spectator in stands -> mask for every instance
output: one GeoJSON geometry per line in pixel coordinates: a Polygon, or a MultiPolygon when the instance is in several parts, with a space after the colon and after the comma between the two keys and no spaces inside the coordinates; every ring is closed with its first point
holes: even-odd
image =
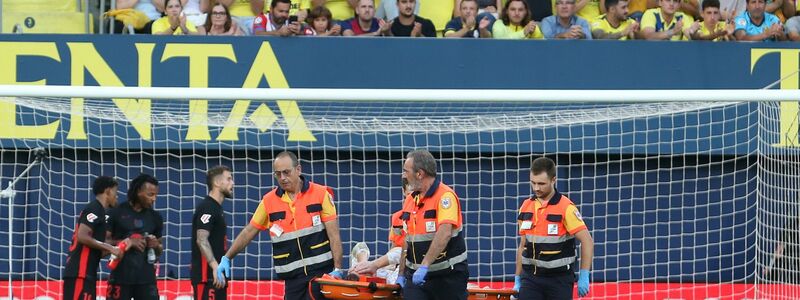
{"type": "Polygon", "coordinates": [[[652,4],[654,6],[650,8],[649,3],[651,1],[645,0],[629,0],[628,3],[628,9],[629,13],[628,17],[638,22],[641,22],[641,18],[643,14],[647,9],[656,7],[654,0],[652,4]]]}
{"type": "Polygon", "coordinates": [[[220,3],[215,3],[211,10],[211,12],[207,14],[207,18],[203,27],[198,27],[203,34],[210,35],[232,35],[239,36],[244,34],[242,30],[233,21],[229,12],[228,8],[220,3]]]}
{"type": "MultiPolygon", "coordinates": [[[[146,34],[151,34],[153,22],[161,17],[161,13],[153,1],[160,1],[161,5],[159,6],[163,6],[163,0],[116,0],[116,7],[118,10],[125,9],[133,9],[145,15],[150,21],[145,24],[142,28],[135,28],[135,33],[146,34]]],[[[115,33],[121,33],[125,26],[121,21],[114,20],[114,29],[115,33]]]]}
{"type": "Polygon", "coordinates": [[[792,41],[800,41],[800,16],[795,16],[786,21],[784,25],[786,34],[788,39],[792,41]]]}
{"type": "Polygon", "coordinates": [[[337,36],[341,34],[342,27],[338,24],[334,24],[332,20],[332,15],[330,11],[322,5],[309,10],[308,17],[306,20],[308,24],[304,29],[304,35],[315,36],[337,36]]]}
{"type": "Polygon", "coordinates": [[[700,5],[699,0],[681,0],[679,11],[696,19],[700,17],[700,5]]]}
{"type": "MultiPolygon", "coordinates": [[[[495,19],[499,16],[499,12],[502,10],[503,4],[503,0],[477,0],[478,8],[478,15],[484,14],[488,14],[492,15],[495,19]]],[[[456,0],[455,4],[455,8],[453,13],[455,17],[461,17],[461,8],[460,4],[463,0],[456,0]]],[[[482,20],[482,17],[477,18],[482,20]]]]}
{"type": "Polygon", "coordinates": [[[737,40],[750,41],[765,41],[786,40],[786,35],[778,17],[765,11],[766,4],[764,0],[748,0],[747,4],[747,8],[745,12],[735,18],[735,36],[737,40]]]}
{"type": "Polygon", "coordinates": [[[500,15],[500,19],[493,24],[492,31],[493,37],[497,39],[545,39],[537,23],[531,19],[531,14],[527,2],[523,0],[509,0],[503,8],[500,15]]]}
{"type": "Polygon", "coordinates": [[[776,15],[779,19],[782,25],[788,18],[795,16],[796,12],[796,3],[792,0],[766,0],[766,4],[765,11],[772,14],[776,15]]]}
{"type": "MultiPolygon", "coordinates": [[[[490,22],[488,29],[491,34],[491,29],[495,20],[499,17],[499,13],[502,9],[503,5],[502,6],[503,0],[477,0],[478,8],[476,20],[482,20],[485,16],[490,22]]],[[[460,7],[461,0],[456,0],[456,9],[454,14],[454,18],[461,17],[460,7]]]]}
{"type": "MultiPolygon", "coordinates": [[[[678,11],[680,4],[680,0],[660,0],[660,8],[649,9],[643,14],[640,26],[640,34],[642,39],[653,40],[688,40],[690,35],[687,33],[691,28],[695,20],[690,16],[678,11]]],[[[699,23],[695,26],[699,28],[699,23]]]]}
{"type": "Polygon", "coordinates": [[[702,2],[703,8],[703,21],[699,29],[692,37],[693,40],[701,40],[720,41],[733,39],[734,26],[732,22],[719,21],[721,12],[720,11],[720,4],[719,0],[706,0],[702,2]]]}
{"type": "Polygon", "coordinates": [[[359,0],[356,10],[356,17],[343,21],[341,24],[342,35],[347,36],[381,36],[387,33],[391,27],[391,23],[375,18],[375,9],[373,0],[359,0]]]}
{"type": "MultiPolygon", "coordinates": [[[[292,0],[291,7],[289,11],[289,16],[297,16],[298,20],[301,24],[305,22],[311,8],[311,0],[292,0]]],[[[272,0],[265,0],[265,7],[271,7],[272,0]]]]}
{"type": "Polygon", "coordinates": [[[414,14],[416,4],[416,0],[396,0],[399,13],[399,16],[392,21],[390,32],[391,36],[410,37],[436,37],[436,30],[434,24],[429,20],[414,14]]]}
{"type": "Polygon", "coordinates": [[[273,0],[268,14],[260,13],[253,23],[253,35],[281,36],[283,37],[290,36],[294,36],[301,33],[301,24],[295,20],[289,21],[289,12],[291,5],[290,0],[273,0]]]}
{"type": "MultiPolygon", "coordinates": [[[[375,18],[382,19],[388,21],[393,20],[399,16],[396,0],[383,0],[376,2],[376,13],[375,18]]],[[[414,14],[419,15],[419,8],[421,4],[424,0],[417,0],[417,6],[415,7],[414,14]]],[[[434,0],[427,0],[430,1],[436,1],[434,0]]]]}
{"type": "Polygon", "coordinates": [[[575,15],[575,0],[556,0],[556,15],[550,16],[543,19],[541,25],[543,34],[546,39],[593,39],[588,21],[575,15]]]}
{"type": "Polygon", "coordinates": [[[247,35],[253,35],[253,24],[255,20],[255,17],[261,15],[264,9],[264,0],[215,0],[228,7],[233,20],[243,31],[247,35]]]}
{"type": "Polygon", "coordinates": [[[312,0],[312,7],[323,6],[323,5],[331,11],[334,20],[339,21],[346,20],[354,17],[354,11],[357,6],[358,0],[312,0]]]}
{"type": "Polygon", "coordinates": [[[432,22],[438,35],[441,36],[441,34],[445,28],[446,24],[453,18],[453,12],[455,8],[455,4],[456,0],[434,0],[430,1],[426,1],[423,3],[417,4],[416,7],[419,7],[419,11],[418,15],[423,16],[432,22]]]}
{"type": "Polygon", "coordinates": [[[471,38],[489,38],[492,36],[489,30],[492,20],[490,19],[491,15],[485,15],[482,17],[477,16],[478,8],[478,4],[477,0],[460,0],[460,17],[455,17],[446,25],[444,32],[444,36],[450,38],[460,38],[464,37],[471,38]]]}
{"type": "Polygon", "coordinates": [[[746,6],[747,0],[720,0],[720,14],[721,12],[720,20],[723,21],[734,20],[735,17],[746,10],[746,6]]]}
{"type": "Polygon", "coordinates": [[[592,30],[593,39],[604,39],[623,40],[634,39],[635,32],[638,31],[638,24],[635,20],[628,18],[628,0],[605,0],[604,6],[607,14],[602,15],[595,19],[591,26],[592,30]]]}
{"type": "Polygon", "coordinates": [[[195,35],[200,34],[197,29],[197,27],[190,21],[187,18],[182,12],[183,7],[182,6],[181,0],[167,0],[166,3],[165,16],[155,21],[152,25],[152,34],[157,35],[195,35]]]}
{"type": "Polygon", "coordinates": [[[595,19],[601,15],[607,13],[605,6],[601,7],[601,4],[599,0],[576,0],[575,7],[576,15],[584,19],[588,22],[595,19]]]}
{"type": "MultiPolygon", "coordinates": [[[[548,0],[524,0],[532,16],[532,20],[536,22],[540,22],[546,17],[553,15],[554,5],[554,1],[548,0]]],[[[507,7],[508,3],[505,4],[507,7]]]]}
{"type": "MultiPolygon", "coordinates": [[[[699,7],[702,0],[679,0],[678,6],[675,11],[683,12],[686,15],[692,16],[695,19],[700,17],[700,11],[699,7]]],[[[647,0],[647,5],[648,9],[655,8],[659,6],[659,0],[647,0]]]]}
{"type": "Polygon", "coordinates": [[[212,0],[182,0],[183,8],[183,12],[187,19],[197,26],[199,30],[204,26],[207,19],[207,12],[209,11],[210,1],[212,0]]]}

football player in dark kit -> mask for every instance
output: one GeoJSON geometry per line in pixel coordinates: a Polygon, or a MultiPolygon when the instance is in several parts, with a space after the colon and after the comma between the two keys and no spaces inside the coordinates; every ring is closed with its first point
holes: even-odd
{"type": "Polygon", "coordinates": [[[191,276],[195,300],[225,300],[227,295],[225,277],[219,277],[217,271],[218,263],[227,250],[227,240],[226,233],[227,227],[222,206],[222,202],[227,198],[231,198],[234,184],[230,168],[226,166],[217,166],[207,170],[207,184],[209,191],[208,195],[196,206],[192,223],[192,253],[191,276]]]}
{"type": "Polygon", "coordinates": [[[92,300],[96,298],[96,287],[98,264],[102,256],[108,253],[119,256],[121,252],[118,248],[106,243],[106,209],[117,205],[118,182],[109,176],[100,176],[93,182],[92,189],[95,200],[86,205],[79,217],[73,236],[63,276],[64,283],[63,288],[63,300],[92,300]]]}
{"type": "Polygon", "coordinates": [[[138,299],[157,300],[159,297],[156,285],[155,263],[163,250],[160,239],[162,237],[163,217],[157,212],[153,208],[158,192],[158,182],[156,178],[147,174],[142,174],[131,181],[128,191],[128,200],[109,212],[107,239],[113,243],[121,240],[128,239],[126,252],[117,266],[111,273],[106,299],[119,300],[138,299]]]}

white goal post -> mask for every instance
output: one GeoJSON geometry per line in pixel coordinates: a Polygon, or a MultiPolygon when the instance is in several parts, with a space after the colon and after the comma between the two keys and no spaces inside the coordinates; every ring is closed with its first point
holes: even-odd
{"type": "Polygon", "coordinates": [[[355,101],[449,101],[548,102],[628,102],[740,101],[799,101],[800,91],[794,90],[759,89],[685,90],[538,90],[492,89],[461,90],[455,89],[331,89],[321,88],[259,89],[237,88],[189,88],[155,87],[119,87],[63,86],[0,85],[0,96],[37,97],[129,98],[150,99],[176,99],[175,95],[181,95],[181,99],[207,99],[230,100],[244,99],[257,100],[276,100],[355,101]]]}
{"type": "MultiPolygon", "coordinates": [[[[366,241],[374,256],[388,250],[389,215],[400,208],[400,176],[405,152],[424,147],[436,156],[439,177],[461,197],[471,281],[483,286],[511,286],[517,242],[516,219],[520,202],[531,195],[528,175],[531,160],[545,155],[558,162],[557,188],[577,204],[595,241],[591,295],[594,299],[705,298],[740,299],[745,298],[800,299],[799,275],[788,271],[793,261],[775,258],[774,252],[783,242],[788,257],[800,253],[800,230],[791,223],[800,216],[800,92],[793,90],[545,90],[157,88],[0,85],[0,127],[0,188],[25,170],[30,162],[31,149],[44,148],[49,155],[17,185],[6,216],[0,211],[0,227],[18,216],[14,237],[0,247],[10,258],[0,258],[0,275],[15,280],[15,294],[61,296],[46,284],[59,281],[78,212],[89,200],[91,181],[101,174],[115,176],[120,182],[120,201],[124,201],[128,181],[142,172],[154,174],[162,183],[156,209],[165,217],[165,249],[158,279],[162,294],[169,300],[192,294],[182,286],[189,277],[191,213],[206,191],[204,170],[219,164],[232,166],[235,184],[234,197],[224,203],[229,227],[228,238],[233,239],[248,222],[262,195],[276,185],[270,171],[273,156],[284,149],[299,153],[303,173],[310,179],[333,187],[346,255],[356,242],[366,241]],[[306,135],[293,135],[300,122],[306,135]]],[[[270,283],[274,280],[269,239],[263,233],[234,260],[230,299],[279,298],[283,291],[270,283]]],[[[101,281],[108,277],[107,268],[102,267],[101,281]]],[[[0,240],[11,235],[0,230],[0,240]]]]}

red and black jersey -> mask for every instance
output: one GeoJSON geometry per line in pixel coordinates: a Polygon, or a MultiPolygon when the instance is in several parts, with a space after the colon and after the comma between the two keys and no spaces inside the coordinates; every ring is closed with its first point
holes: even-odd
{"type": "Polygon", "coordinates": [[[227,250],[227,238],[226,234],[227,226],[224,216],[224,212],[221,205],[211,197],[208,196],[196,206],[192,223],[192,253],[191,276],[192,283],[200,283],[213,281],[212,269],[209,267],[208,262],[201,252],[197,243],[197,231],[201,229],[208,231],[209,235],[208,240],[213,254],[218,263],[227,250]]]}
{"type": "MultiPolygon", "coordinates": [[[[121,240],[129,237],[133,234],[137,234],[144,235],[145,232],[161,239],[163,227],[163,218],[160,213],[152,209],[143,209],[140,211],[135,211],[129,202],[124,202],[108,212],[109,217],[107,221],[108,230],[114,240],[121,240]]],[[[109,283],[119,285],[127,285],[152,284],[156,282],[155,271],[155,265],[147,262],[147,256],[146,251],[144,252],[129,248],[117,267],[111,274],[109,279],[109,283]]]]}
{"type": "Polygon", "coordinates": [[[88,226],[91,230],[91,234],[93,238],[104,243],[106,235],[106,212],[104,207],[98,200],[94,200],[87,205],[83,210],[75,227],[64,272],[62,278],[88,278],[92,279],[97,278],[97,273],[98,265],[103,251],[90,248],[78,242],[77,234],[81,226],[88,226]]]}

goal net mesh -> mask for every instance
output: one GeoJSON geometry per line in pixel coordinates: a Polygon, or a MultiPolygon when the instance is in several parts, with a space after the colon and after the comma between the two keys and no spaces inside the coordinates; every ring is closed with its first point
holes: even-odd
{"type": "MultiPolygon", "coordinates": [[[[470,280],[481,286],[502,286],[503,281],[513,281],[517,236],[516,217],[520,202],[531,195],[528,174],[531,160],[544,155],[555,159],[558,166],[556,188],[577,204],[595,241],[592,298],[650,298],[677,291],[690,298],[705,297],[714,292],[737,299],[761,295],[790,299],[798,296],[790,286],[789,258],[796,250],[800,192],[800,155],[797,150],[797,115],[786,117],[798,104],[713,102],[635,103],[375,102],[222,101],[40,98],[1,98],[0,108],[14,111],[15,120],[0,121],[0,156],[3,188],[32,161],[30,149],[43,146],[50,155],[14,188],[18,191],[12,202],[13,232],[0,231],[0,274],[17,282],[15,296],[26,299],[44,296],[61,299],[60,290],[49,285],[60,280],[79,211],[92,199],[90,185],[97,176],[110,175],[120,179],[120,202],[125,201],[128,181],[143,172],[155,175],[162,182],[155,207],[164,217],[165,252],[160,258],[159,287],[168,300],[190,295],[191,220],[194,207],[206,195],[205,170],[221,163],[232,167],[235,181],[234,197],[223,203],[232,240],[249,221],[262,196],[276,186],[271,165],[273,156],[284,150],[298,152],[305,177],[333,188],[346,258],[355,242],[366,242],[375,258],[388,250],[390,215],[402,206],[400,179],[404,153],[422,147],[435,154],[441,180],[455,189],[462,202],[470,280]],[[654,284],[647,288],[627,291],[619,284],[654,284]],[[785,256],[776,260],[773,254],[783,240],[785,256]]],[[[233,262],[232,299],[282,297],[281,285],[266,284],[275,278],[268,235],[262,232],[233,262]]],[[[0,209],[0,224],[5,227],[9,216],[6,209],[0,209]]],[[[100,277],[103,281],[109,274],[103,259],[100,277]]]]}

